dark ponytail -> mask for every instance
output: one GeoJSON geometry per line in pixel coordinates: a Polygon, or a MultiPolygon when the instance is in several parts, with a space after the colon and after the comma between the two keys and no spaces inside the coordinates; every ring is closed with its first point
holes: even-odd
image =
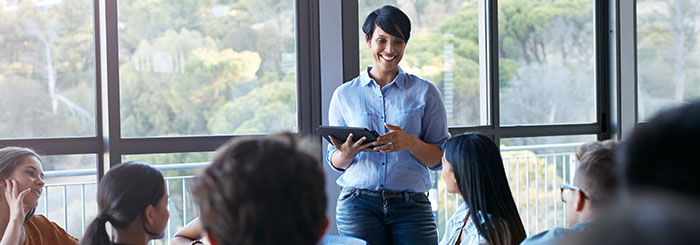
{"type": "Polygon", "coordinates": [[[82,240],[81,238],[80,244],[85,244],[106,245],[110,245],[112,244],[106,231],[106,222],[109,220],[104,213],[100,213],[89,225],[86,229],[82,240]]]}
{"type": "MultiPolygon", "coordinates": [[[[148,205],[157,206],[159,201],[164,197],[165,184],[163,175],[156,169],[147,164],[134,162],[127,162],[118,165],[108,171],[99,183],[97,198],[99,213],[97,217],[91,222],[82,238],[80,242],[81,245],[111,245],[112,242],[106,231],[105,225],[108,221],[115,229],[124,229],[138,218],[143,219],[142,214],[148,205]]],[[[154,235],[151,232],[144,228],[144,232],[150,235],[154,235]]]]}

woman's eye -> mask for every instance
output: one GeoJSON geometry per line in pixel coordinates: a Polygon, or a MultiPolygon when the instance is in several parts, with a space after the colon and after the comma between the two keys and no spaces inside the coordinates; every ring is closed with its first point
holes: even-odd
{"type": "Polygon", "coordinates": [[[31,176],[34,176],[34,172],[32,171],[26,171],[27,174],[31,176]]]}
{"type": "Polygon", "coordinates": [[[384,43],[387,41],[383,39],[378,39],[377,42],[380,43],[384,43]]]}

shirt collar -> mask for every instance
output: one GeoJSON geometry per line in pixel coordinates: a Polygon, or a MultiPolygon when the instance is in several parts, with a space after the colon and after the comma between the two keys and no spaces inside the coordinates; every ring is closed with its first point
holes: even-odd
{"type": "MultiPolygon", "coordinates": [[[[399,71],[397,75],[391,83],[387,85],[395,84],[399,88],[403,88],[406,82],[407,78],[407,74],[403,71],[401,67],[399,65],[399,71]]],[[[369,73],[372,67],[368,66],[365,71],[365,72],[362,73],[360,77],[361,85],[365,86],[369,84],[369,83],[374,80],[369,76],[369,73]]]]}

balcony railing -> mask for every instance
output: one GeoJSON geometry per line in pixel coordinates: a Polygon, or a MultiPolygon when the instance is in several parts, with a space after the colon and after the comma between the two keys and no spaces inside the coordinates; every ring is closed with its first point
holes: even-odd
{"type": "MultiPolygon", "coordinates": [[[[566,220],[563,203],[560,201],[559,184],[571,182],[577,162],[572,149],[579,144],[556,144],[519,147],[501,147],[505,170],[515,201],[519,209],[522,220],[528,235],[533,235],[554,226],[566,226],[566,220]],[[542,151],[557,152],[555,153],[537,153],[542,151]]],[[[64,170],[60,171],[46,171],[45,179],[60,178],[92,177],[93,181],[86,181],[67,183],[47,184],[37,207],[37,214],[43,214],[66,229],[69,233],[77,237],[81,237],[87,225],[96,215],[97,209],[95,199],[96,195],[95,170],[64,170]]],[[[170,199],[168,206],[171,216],[163,239],[152,244],[167,244],[171,236],[185,224],[199,215],[190,194],[188,184],[193,175],[165,177],[170,199]]],[[[444,224],[463,201],[460,196],[447,193],[439,171],[433,171],[431,177],[433,187],[429,193],[441,237],[444,231],[444,224]]],[[[206,166],[206,161],[197,163],[153,165],[157,169],[164,171],[178,170],[189,171],[206,166]]]]}

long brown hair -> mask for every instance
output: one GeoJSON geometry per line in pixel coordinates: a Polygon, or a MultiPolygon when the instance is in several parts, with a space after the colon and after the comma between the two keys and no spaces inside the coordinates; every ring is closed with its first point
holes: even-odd
{"type": "MultiPolygon", "coordinates": [[[[31,149],[22,147],[6,147],[1,149],[0,150],[0,181],[4,180],[10,177],[16,168],[18,166],[28,157],[35,157],[39,162],[43,164],[40,157],[36,152],[31,149]]],[[[25,221],[29,220],[35,212],[36,207],[31,208],[25,217],[25,221]]]]}

